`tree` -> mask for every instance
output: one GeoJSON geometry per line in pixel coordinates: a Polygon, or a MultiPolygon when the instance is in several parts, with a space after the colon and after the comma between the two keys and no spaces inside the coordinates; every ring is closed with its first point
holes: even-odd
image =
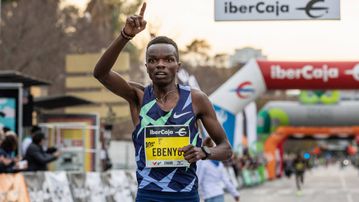
{"type": "Polygon", "coordinates": [[[17,1],[9,1],[3,2],[2,9],[1,35],[0,54],[0,70],[8,69],[15,70],[34,76],[51,81],[53,84],[49,91],[63,91],[64,69],[64,56],[67,50],[66,39],[63,25],[60,20],[62,15],[59,11],[59,0],[54,0],[50,1],[44,0],[19,0],[17,1]]]}
{"type": "Polygon", "coordinates": [[[228,54],[224,53],[219,53],[221,54],[216,54],[214,57],[214,65],[218,67],[225,68],[223,67],[228,67],[229,59],[229,58],[228,54]]]}
{"type": "MultiPolygon", "coordinates": [[[[76,52],[80,51],[91,52],[102,49],[108,46],[109,42],[113,40],[120,33],[121,29],[125,23],[127,16],[135,13],[142,2],[141,0],[134,0],[129,3],[127,0],[91,0],[88,5],[85,11],[85,19],[80,19],[75,32],[71,41],[75,44],[72,51],[76,52]],[[96,46],[93,42],[97,43],[96,46]]],[[[130,77],[137,81],[143,81],[145,74],[141,71],[140,66],[143,60],[140,60],[140,55],[143,47],[137,47],[130,43],[125,47],[125,51],[130,53],[130,62],[131,66],[130,71],[130,77]]]]}
{"type": "Polygon", "coordinates": [[[210,51],[210,46],[206,40],[200,39],[194,39],[190,44],[186,46],[186,50],[182,51],[183,59],[184,60],[193,66],[199,66],[208,64],[209,60],[210,60],[210,56],[208,54],[209,49],[210,51]]]}

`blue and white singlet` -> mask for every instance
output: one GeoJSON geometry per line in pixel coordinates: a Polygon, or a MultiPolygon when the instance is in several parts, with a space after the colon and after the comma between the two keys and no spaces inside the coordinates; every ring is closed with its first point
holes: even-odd
{"type": "Polygon", "coordinates": [[[176,125],[188,126],[190,133],[189,135],[190,143],[195,146],[200,147],[202,142],[196,123],[196,117],[193,111],[192,104],[191,89],[187,86],[178,85],[179,99],[176,106],[169,112],[164,111],[157,105],[152,85],[145,87],[143,101],[140,113],[140,122],[136,127],[132,134],[133,142],[135,147],[137,170],[136,172],[138,185],[138,190],[148,191],[171,192],[197,192],[198,186],[198,179],[196,175],[196,164],[192,163],[189,167],[170,167],[152,168],[146,167],[145,145],[144,143],[146,127],[153,126],[176,125]]]}

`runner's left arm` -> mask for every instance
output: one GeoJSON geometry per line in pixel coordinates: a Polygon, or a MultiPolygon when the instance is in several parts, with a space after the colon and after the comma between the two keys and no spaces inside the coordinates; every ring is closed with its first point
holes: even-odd
{"type": "MultiPolygon", "coordinates": [[[[217,118],[212,104],[208,98],[207,95],[200,91],[197,90],[192,92],[193,107],[198,119],[201,120],[205,128],[212,140],[216,143],[216,147],[209,148],[211,152],[209,159],[216,160],[226,160],[232,157],[232,152],[231,147],[227,138],[224,130],[220,124],[217,118]]],[[[201,148],[189,145],[181,149],[182,152],[183,150],[185,159],[190,163],[195,162],[205,157],[205,153],[203,152],[201,148]]]]}

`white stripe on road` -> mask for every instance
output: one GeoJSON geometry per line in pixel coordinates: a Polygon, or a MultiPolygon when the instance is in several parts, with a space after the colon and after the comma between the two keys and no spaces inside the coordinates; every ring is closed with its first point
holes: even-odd
{"type": "Polygon", "coordinates": [[[285,195],[293,193],[293,189],[280,189],[282,190],[278,190],[276,194],[281,195],[285,195]]]}
{"type": "Polygon", "coordinates": [[[312,189],[307,189],[306,191],[306,189],[302,192],[306,195],[312,195],[318,190],[312,189]]]}
{"type": "Polygon", "coordinates": [[[342,187],[343,190],[346,190],[347,189],[347,185],[345,180],[341,172],[340,175],[339,175],[342,187]]]}
{"type": "MultiPolygon", "coordinates": [[[[342,188],[344,191],[348,191],[347,188],[347,186],[345,178],[344,178],[342,173],[338,176],[340,176],[340,180],[341,182],[342,188]]],[[[348,202],[353,202],[353,199],[350,193],[347,193],[346,196],[348,202]]]]}
{"type": "Polygon", "coordinates": [[[269,193],[271,191],[268,189],[263,189],[261,190],[255,190],[254,194],[255,192],[255,194],[264,195],[269,193]]]}

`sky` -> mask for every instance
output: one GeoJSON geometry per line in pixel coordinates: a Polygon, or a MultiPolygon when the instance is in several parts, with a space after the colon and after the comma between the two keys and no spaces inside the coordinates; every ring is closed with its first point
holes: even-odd
{"type": "MultiPolygon", "coordinates": [[[[211,46],[211,54],[224,53],[233,54],[235,49],[239,49],[245,47],[251,47],[262,50],[263,54],[267,56],[269,60],[302,61],[359,61],[359,0],[341,0],[341,20],[319,21],[312,20],[300,21],[246,21],[218,22],[214,21],[214,0],[147,0],[147,7],[145,15],[145,19],[150,23],[158,27],[159,34],[168,36],[174,39],[182,49],[194,39],[204,39],[208,41],[211,46]]],[[[77,5],[82,6],[86,4],[87,0],[66,0],[77,5]]],[[[141,39],[141,33],[137,38],[141,39]]]]}

